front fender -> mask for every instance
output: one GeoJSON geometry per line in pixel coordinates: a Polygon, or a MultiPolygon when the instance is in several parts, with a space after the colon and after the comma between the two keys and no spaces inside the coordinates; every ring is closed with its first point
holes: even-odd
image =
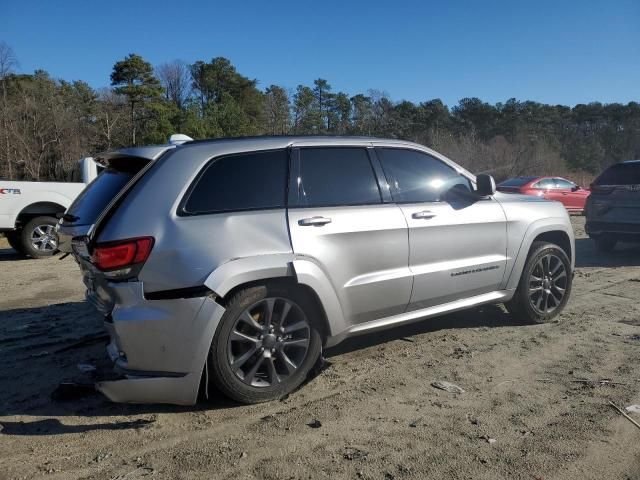
{"type": "Polygon", "coordinates": [[[536,238],[540,235],[548,232],[561,231],[568,235],[571,245],[571,250],[570,254],[572,271],[575,263],[575,250],[573,229],[567,219],[562,217],[548,217],[539,219],[529,224],[524,233],[518,231],[518,227],[514,225],[510,225],[511,231],[508,232],[510,245],[514,246],[513,251],[511,248],[508,256],[512,258],[511,265],[511,269],[507,268],[508,275],[505,276],[504,289],[508,290],[517,288],[525,264],[531,247],[536,238]],[[518,237],[523,238],[519,245],[513,239],[518,237]]]}

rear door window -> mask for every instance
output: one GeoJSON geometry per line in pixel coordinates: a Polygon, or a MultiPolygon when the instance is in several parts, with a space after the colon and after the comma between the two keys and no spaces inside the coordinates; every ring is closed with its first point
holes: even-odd
{"type": "Polygon", "coordinates": [[[83,171],[82,167],[83,163],[82,161],[77,161],[72,171],[71,176],[71,182],[78,183],[82,183],[83,181],[83,171]]]}
{"type": "Polygon", "coordinates": [[[424,153],[412,150],[392,148],[377,148],[376,150],[391,189],[391,193],[394,201],[409,203],[434,202],[441,201],[445,193],[455,188],[471,191],[470,181],[444,162],[424,153]]]}
{"type": "Polygon", "coordinates": [[[183,208],[183,214],[203,214],[234,211],[283,208],[285,204],[288,160],[288,153],[284,150],[253,152],[227,156],[215,159],[205,167],[188,196],[183,208]]]}
{"type": "Polygon", "coordinates": [[[640,184],[640,162],[638,163],[623,163],[614,165],[605,170],[594,182],[595,185],[635,185],[640,184]]]}
{"type": "Polygon", "coordinates": [[[292,206],[312,207],[329,206],[381,204],[381,198],[376,178],[366,148],[351,148],[330,147],[326,148],[301,148],[300,155],[299,177],[297,183],[297,190],[292,197],[292,206]]]}

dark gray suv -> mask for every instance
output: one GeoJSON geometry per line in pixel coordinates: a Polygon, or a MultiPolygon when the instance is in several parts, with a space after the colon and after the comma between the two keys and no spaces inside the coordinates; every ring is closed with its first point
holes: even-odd
{"type": "Polygon", "coordinates": [[[640,241],[640,160],[636,160],[615,164],[606,169],[591,185],[591,193],[587,200],[585,211],[586,219],[586,230],[590,237],[595,240],[598,251],[606,252],[611,251],[618,241],[640,241]]]}

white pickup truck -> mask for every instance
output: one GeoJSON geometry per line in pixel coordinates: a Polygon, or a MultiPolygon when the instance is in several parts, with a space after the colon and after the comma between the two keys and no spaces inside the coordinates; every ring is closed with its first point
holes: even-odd
{"type": "Polygon", "coordinates": [[[99,165],[89,156],[78,161],[77,166],[73,173],[71,182],[40,182],[6,181],[0,179],[0,232],[4,233],[10,245],[20,253],[36,258],[48,257],[58,252],[58,241],[55,229],[58,219],[85,187],[89,183],[97,176],[104,167],[99,165]]]}

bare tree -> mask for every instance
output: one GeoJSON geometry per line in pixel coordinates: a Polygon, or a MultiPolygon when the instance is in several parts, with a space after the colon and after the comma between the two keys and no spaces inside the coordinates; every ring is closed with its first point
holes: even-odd
{"type": "Polygon", "coordinates": [[[116,136],[118,132],[128,120],[125,110],[125,100],[121,95],[117,95],[112,89],[104,88],[99,93],[99,105],[97,115],[98,130],[100,139],[99,142],[100,147],[109,150],[114,146],[116,136]]]}
{"type": "Polygon", "coordinates": [[[165,91],[166,99],[172,102],[181,110],[189,95],[190,91],[191,76],[188,65],[184,62],[180,60],[175,60],[168,63],[164,63],[156,67],[156,73],[165,91]]]}
{"type": "Polygon", "coordinates": [[[10,156],[10,144],[8,118],[7,88],[6,83],[7,76],[12,73],[14,68],[18,65],[18,63],[12,48],[4,42],[0,42],[0,81],[2,88],[2,124],[4,139],[4,155],[7,168],[7,172],[10,179],[13,175],[12,168],[12,164],[10,156]]]}
{"type": "Polygon", "coordinates": [[[286,89],[276,85],[272,85],[266,89],[264,98],[265,120],[265,125],[267,132],[273,135],[283,135],[288,133],[290,124],[290,104],[286,89]]]}

